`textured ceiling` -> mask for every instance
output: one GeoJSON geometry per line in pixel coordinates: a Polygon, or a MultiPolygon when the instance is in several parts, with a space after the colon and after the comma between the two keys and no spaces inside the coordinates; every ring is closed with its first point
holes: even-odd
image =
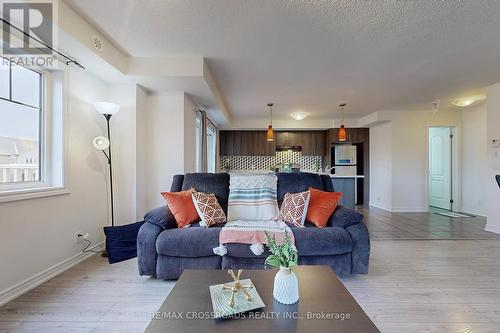
{"type": "Polygon", "coordinates": [[[418,105],[429,105],[434,99],[449,99],[475,92],[479,88],[500,81],[500,1],[491,0],[457,1],[453,0],[387,1],[209,0],[65,0],[127,53],[133,56],[157,57],[175,55],[200,55],[205,56],[234,118],[267,117],[266,102],[273,101],[276,105],[276,117],[286,118],[289,113],[299,110],[309,112],[312,119],[330,118],[338,114],[337,105],[342,102],[348,103],[349,116],[359,116],[383,109],[395,109],[418,105]]]}

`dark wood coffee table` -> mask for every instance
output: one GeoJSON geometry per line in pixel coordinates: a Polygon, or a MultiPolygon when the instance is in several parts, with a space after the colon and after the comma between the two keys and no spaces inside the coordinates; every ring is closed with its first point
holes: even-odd
{"type": "Polygon", "coordinates": [[[274,276],[277,270],[243,270],[242,279],[247,278],[251,279],[265,304],[265,308],[249,312],[239,318],[223,319],[211,319],[212,306],[209,289],[210,285],[232,281],[225,270],[185,270],[159,310],[154,315],[148,327],[145,332],[191,333],[258,332],[361,332],[365,333],[380,332],[328,266],[298,266],[293,269],[298,278],[300,299],[295,305],[283,305],[275,301],[272,296],[274,276]]]}

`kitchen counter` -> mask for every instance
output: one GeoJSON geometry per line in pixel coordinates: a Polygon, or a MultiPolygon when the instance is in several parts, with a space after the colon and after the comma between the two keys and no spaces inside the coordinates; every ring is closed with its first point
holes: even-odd
{"type": "MultiPolygon", "coordinates": [[[[333,184],[334,190],[343,194],[341,199],[340,204],[349,208],[353,209],[358,202],[358,187],[358,183],[363,181],[364,175],[351,175],[353,176],[331,174],[330,176],[333,184]]],[[[362,183],[359,185],[362,186],[362,183]]]]}

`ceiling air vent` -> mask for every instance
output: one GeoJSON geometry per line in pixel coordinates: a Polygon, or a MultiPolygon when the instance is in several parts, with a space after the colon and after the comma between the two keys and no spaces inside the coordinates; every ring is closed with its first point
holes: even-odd
{"type": "Polygon", "coordinates": [[[96,51],[100,52],[101,53],[103,52],[104,44],[103,40],[98,36],[94,34],[93,34],[91,38],[91,40],[92,44],[96,51]]]}

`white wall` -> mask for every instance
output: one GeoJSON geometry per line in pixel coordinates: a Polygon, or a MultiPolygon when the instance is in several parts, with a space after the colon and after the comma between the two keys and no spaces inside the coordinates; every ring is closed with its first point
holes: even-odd
{"type": "MultiPolygon", "coordinates": [[[[427,178],[428,174],[428,128],[434,126],[455,126],[460,134],[461,128],[461,111],[443,111],[433,114],[429,110],[415,111],[403,111],[386,111],[382,113],[386,121],[390,122],[391,136],[381,137],[379,128],[387,124],[378,124],[370,129],[370,141],[374,140],[383,145],[389,145],[392,156],[390,174],[385,173],[389,166],[378,163],[370,164],[370,186],[371,190],[379,191],[380,189],[372,187],[381,186],[386,189],[379,195],[389,197],[387,187],[391,186],[390,205],[386,199],[384,203],[384,208],[393,211],[401,211],[416,212],[428,210],[428,196],[427,192],[428,184],[427,178]],[[382,181],[372,174],[386,175],[391,180],[382,181]]],[[[372,152],[370,156],[377,162],[386,158],[389,148],[372,152]],[[377,152],[382,155],[377,157],[377,152]]],[[[371,204],[377,205],[376,199],[378,194],[374,192],[374,197],[371,196],[371,204]]]]}
{"type": "Polygon", "coordinates": [[[121,108],[120,112],[112,117],[111,124],[113,147],[113,173],[115,204],[115,224],[119,225],[133,222],[142,218],[149,208],[147,200],[149,186],[148,179],[148,148],[149,144],[148,123],[148,97],[143,88],[137,85],[112,85],[110,89],[108,101],[120,104],[121,108]]]}
{"type": "Polygon", "coordinates": [[[462,111],[462,186],[462,210],[469,213],[486,216],[486,193],[485,191],[487,167],[486,131],[486,103],[481,104],[462,111]]]}
{"type": "Polygon", "coordinates": [[[370,129],[370,201],[369,205],[386,210],[392,210],[392,176],[391,178],[392,170],[392,124],[389,122],[375,127],[370,129]]]}
{"type": "Polygon", "coordinates": [[[494,182],[494,177],[496,174],[500,174],[500,148],[496,147],[496,148],[491,145],[491,140],[500,139],[500,83],[487,87],[487,100],[486,104],[487,120],[487,169],[485,189],[487,200],[487,223],[486,230],[498,233],[500,233],[500,190],[495,181],[494,182]]]}
{"type": "Polygon", "coordinates": [[[171,92],[173,93],[162,95],[153,95],[148,97],[149,144],[150,148],[149,153],[149,186],[148,207],[153,208],[164,204],[164,200],[159,193],[170,190],[172,179],[175,174],[181,174],[195,171],[195,116],[194,112],[195,106],[183,92],[171,92]]]}
{"type": "Polygon", "coordinates": [[[184,173],[192,172],[196,172],[196,135],[195,120],[197,107],[188,96],[189,95],[185,94],[184,101],[184,173]]]}
{"type": "Polygon", "coordinates": [[[115,225],[120,225],[133,222],[137,219],[136,204],[136,143],[137,139],[136,130],[136,85],[111,85],[107,101],[116,103],[120,105],[120,112],[113,116],[110,121],[111,129],[112,156],[113,162],[113,185],[114,189],[115,225]]]}
{"type": "Polygon", "coordinates": [[[102,228],[107,222],[106,165],[100,153],[93,148],[91,142],[93,137],[104,134],[104,119],[93,110],[92,102],[106,98],[108,86],[84,71],[71,67],[68,80],[69,98],[66,114],[68,143],[68,172],[71,194],[28,200],[0,203],[1,219],[0,224],[2,228],[0,235],[0,293],[20,282],[79,253],[83,245],[74,243],[74,234],[79,231],[90,233],[92,241],[98,242],[103,240],[102,228]]]}
{"type": "Polygon", "coordinates": [[[148,98],[147,94],[143,88],[137,85],[136,94],[136,162],[136,216],[138,219],[143,216],[148,210],[148,194],[149,190],[148,173],[149,173],[148,166],[149,155],[148,126],[149,122],[148,119],[149,115],[148,108],[148,98]]]}

